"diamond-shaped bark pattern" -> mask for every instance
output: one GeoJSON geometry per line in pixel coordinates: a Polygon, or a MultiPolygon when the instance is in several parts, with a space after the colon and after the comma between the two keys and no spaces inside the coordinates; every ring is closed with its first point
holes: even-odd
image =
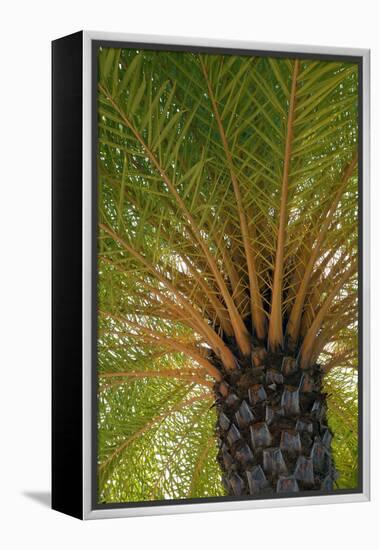
{"type": "Polygon", "coordinates": [[[284,451],[291,452],[301,452],[301,443],[300,434],[295,430],[291,431],[282,431],[281,436],[280,444],[280,448],[284,451]]]}
{"type": "Polygon", "coordinates": [[[265,421],[261,423],[257,423],[250,427],[251,435],[251,439],[253,448],[256,449],[270,446],[272,441],[272,437],[267,425],[265,421]]]}
{"type": "Polygon", "coordinates": [[[299,433],[303,432],[307,432],[311,434],[313,433],[313,424],[312,420],[300,419],[296,420],[295,430],[299,432],[299,433]]]}
{"type": "Polygon", "coordinates": [[[272,475],[287,474],[288,470],[281,451],[280,448],[271,448],[263,450],[263,469],[267,474],[272,475]]]}
{"type": "Polygon", "coordinates": [[[252,470],[246,472],[247,482],[248,480],[248,486],[250,490],[250,494],[255,494],[260,492],[260,491],[268,486],[268,482],[266,477],[261,467],[262,466],[257,466],[252,470]]]}
{"type": "Polygon", "coordinates": [[[238,448],[236,449],[235,454],[236,459],[244,466],[248,466],[248,465],[253,463],[254,456],[250,448],[247,444],[243,444],[238,448]]]}
{"type": "Polygon", "coordinates": [[[286,493],[299,492],[299,486],[296,479],[292,476],[283,477],[285,476],[283,476],[278,479],[276,488],[276,492],[279,493],[286,493]]]}
{"type": "Polygon", "coordinates": [[[239,431],[235,425],[233,424],[232,424],[228,432],[227,437],[227,441],[230,447],[234,445],[233,444],[241,440],[241,435],[239,431]]]}
{"type": "Polygon", "coordinates": [[[251,368],[243,368],[224,374],[224,383],[228,391],[220,392],[216,383],[218,419],[216,433],[219,446],[218,460],[223,471],[223,480],[227,492],[232,496],[282,494],[310,490],[332,491],[336,477],[331,447],[332,435],[327,423],[326,395],[321,392],[321,372],[317,364],[306,371],[302,370],[293,356],[268,353],[262,348],[257,348],[251,356],[251,368]]]}
{"type": "Polygon", "coordinates": [[[243,400],[235,416],[238,427],[242,429],[248,426],[253,422],[254,418],[253,412],[252,411],[248,405],[245,400],[243,400]]]}
{"type": "Polygon", "coordinates": [[[277,418],[284,415],[284,411],[283,407],[279,406],[272,406],[266,405],[266,407],[265,420],[268,425],[275,421],[279,419],[277,418]]]}
{"type": "Polygon", "coordinates": [[[287,415],[295,415],[300,413],[299,389],[290,386],[286,386],[282,394],[281,400],[281,404],[284,410],[287,415]]]}
{"type": "Polygon", "coordinates": [[[269,384],[283,384],[284,380],[283,376],[280,372],[275,369],[268,369],[266,372],[266,383],[269,384]]]}
{"type": "Polygon", "coordinates": [[[314,482],[313,463],[312,458],[307,458],[303,456],[300,456],[297,461],[294,473],[294,477],[298,480],[303,482],[305,484],[314,486],[314,482]]]}
{"type": "Polygon", "coordinates": [[[252,405],[255,405],[263,401],[267,398],[267,394],[263,385],[259,384],[256,384],[250,387],[248,391],[249,400],[252,405]]]}

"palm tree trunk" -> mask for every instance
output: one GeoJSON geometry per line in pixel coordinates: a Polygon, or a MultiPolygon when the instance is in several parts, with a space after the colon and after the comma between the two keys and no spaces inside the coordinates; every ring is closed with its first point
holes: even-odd
{"type": "Polygon", "coordinates": [[[280,353],[267,353],[263,348],[253,351],[251,366],[245,366],[231,373],[224,374],[228,390],[221,395],[219,384],[215,386],[218,417],[216,428],[219,446],[218,459],[222,469],[224,486],[228,494],[236,496],[251,495],[267,495],[277,493],[291,493],[306,490],[332,490],[336,476],[331,447],[332,434],[327,423],[327,414],[326,394],[322,392],[322,372],[317,364],[306,370],[300,368],[294,357],[280,353]]]}

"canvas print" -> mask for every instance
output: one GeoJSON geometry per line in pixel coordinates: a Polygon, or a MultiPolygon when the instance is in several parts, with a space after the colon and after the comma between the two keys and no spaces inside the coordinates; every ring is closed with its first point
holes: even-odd
{"type": "Polygon", "coordinates": [[[186,501],[197,499],[252,499],[354,491],[359,485],[359,163],[359,65],[351,60],[306,56],[199,51],[170,48],[100,46],[97,51],[97,142],[96,153],[97,241],[96,471],[98,504],[186,501]]]}

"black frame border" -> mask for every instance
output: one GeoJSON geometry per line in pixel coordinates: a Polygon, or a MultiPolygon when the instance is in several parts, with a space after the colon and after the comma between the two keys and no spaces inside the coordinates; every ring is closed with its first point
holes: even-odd
{"type": "Polygon", "coordinates": [[[82,196],[83,180],[82,176],[83,96],[83,31],[52,41],[52,237],[52,396],[51,423],[52,432],[51,461],[52,508],[79,518],[83,518],[83,393],[82,376],[83,368],[82,353],[83,349],[82,334],[83,313],[82,308],[82,276],[83,272],[82,253],[82,196]]]}
{"type": "Polygon", "coordinates": [[[321,497],[338,495],[359,494],[363,493],[363,367],[363,211],[363,137],[364,133],[363,122],[363,55],[349,55],[284,51],[261,49],[209,46],[152,43],[112,40],[96,40],[91,40],[91,185],[92,203],[91,207],[92,221],[91,244],[92,260],[91,287],[92,291],[91,302],[92,306],[91,347],[91,479],[91,510],[105,510],[177,505],[229,502],[254,501],[294,498],[298,499],[315,496],[321,497]],[[98,180],[97,161],[98,134],[97,129],[98,110],[97,105],[97,93],[98,73],[97,56],[99,47],[108,48],[139,49],[161,51],[203,53],[219,55],[256,56],[262,57],[310,59],[356,63],[358,67],[358,235],[358,483],[356,488],[348,489],[338,489],[331,491],[311,491],[295,494],[282,495],[234,497],[229,496],[114,503],[104,504],[97,501],[98,490],[97,475],[97,419],[98,415],[97,398],[97,354],[98,306],[97,299],[98,277],[97,245],[98,231],[97,221],[98,205],[97,184],[98,180]]]}

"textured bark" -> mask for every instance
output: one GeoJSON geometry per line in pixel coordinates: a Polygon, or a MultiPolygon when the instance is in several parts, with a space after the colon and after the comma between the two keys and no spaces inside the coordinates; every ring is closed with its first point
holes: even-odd
{"type": "Polygon", "coordinates": [[[223,373],[227,389],[226,395],[221,395],[219,384],[215,386],[218,417],[216,429],[219,447],[218,457],[223,473],[223,481],[228,494],[236,496],[249,495],[267,495],[277,493],[290,493],[307,490],[333,490],[336,474],[331,448],[332,434],[327,424],[326,394],[322,392],[322,372],[317,364],[306,370],[300,368],[293,356],[276,353],[268,353],[263,348],[253,351],[251,363],[231,373],[223,373]]]}

